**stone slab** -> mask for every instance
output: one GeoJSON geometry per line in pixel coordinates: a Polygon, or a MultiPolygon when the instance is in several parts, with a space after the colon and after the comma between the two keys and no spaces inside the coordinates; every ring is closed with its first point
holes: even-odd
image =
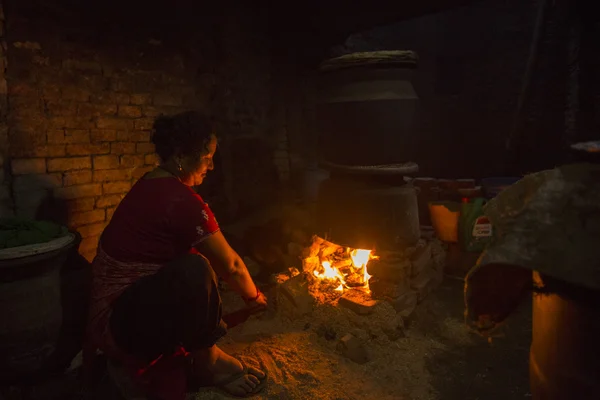
{"type": "Polygon", "coordinates": [[[417,297],[419,303],[424,300],[439,283],[438,277],[439,273],[432,268],[428,268],[423,271],[417,276],[411,280],[411,289],[417,292],[417,297]]]}
{"type": "Polygon", "coordinates": [[[307,281],[304,274],[300,274],[293,277],[284,282],[280,286],[280,293],[288,299],[294,306],[300,315],[306,315],[313,311],[314,299],[309,292],[307,281]]]}
{"type": "Polygon", "coordinates": [[[409,278],[410,278],[411,262],[409,259],[382,259],[375,259],[368,262],[367,269],[369,274],[375,277],[393,282],[402,282],[409,278]]]}
{"type": "Polygon", "coordinates": [[[369,281],[369,287],[371,291],[372,297],[375,299],[396,299],[409,289],[409,281],[405,280],[401,282],[393,282],[389,281],[376,277],[372,277],[369,281]]]}
{"type": "Polygon", "coordinates": [[[392,306],[401,317],[406,319],[410,317],[416,308],[418,301],[418,296],[417,292],[413,290],[409,290],[403,294],[398,298],[391,301],[392,306]]]}
{"type": "Polygon", "coordinates": [[[339,341],[337,347],[338,351],[340,351],[342,355],[351,360],[359,364],[364,364],[370,360],[371,356],[368,350],[362,341],[351,334],[345,334],[339,341]]]}
{"type": "Polygon", "coordinates": [[[339,300],[338,303],[341,306],[349,309],[360,315],[367,315],[372,313],[374,308],[378,301],[371,298],[370,294],[358,289],[352,289],[346,291],[339,300]]]}
{"type": "Polygon", "coordinates": [[[418,246],[415,252],[411,257],[411,277],[417,276],[424,270],[428,267],[432,267],[433,262],[432,255],[432,250],[430,242],[425,242],[422,246],[418,246]]]}

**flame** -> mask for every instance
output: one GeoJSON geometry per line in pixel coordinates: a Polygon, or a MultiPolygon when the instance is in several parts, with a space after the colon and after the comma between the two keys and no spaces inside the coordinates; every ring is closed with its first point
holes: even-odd
{"type": "Polygon", "coordinates": [[[368,281],[372,276],[368,274],[366,266],[368,262],[371,258],[371,251],[363,249],[354,249],[350,254],[353,264],[355,268],[362,268],[363,272],[363,282],[368,286],[368,281]]]}
{"type": "MultiPolygon", "coordinates": [[[[321,268],[313,270],[314,276],[320,279],[329,280],[339,284],[335,290],[342,291],[349,286],[347,280],[353,275],[353,286],[356,287],[356,283],[361,284],[363,288],[368,289],[368,282],[371,276],[367,271],[367,265],[369,260],[377,257],[373,255],[371,250],[346,248],[343,256],[346,261],[337,264],[345,273],[335,266],[330,259],[322,260],[320,264],[321,268]],[[355,278],[357,274],[361,275],[359,279],[355,278]]],[[[331,252],[328,257],[331,257],[331,252]]]]}

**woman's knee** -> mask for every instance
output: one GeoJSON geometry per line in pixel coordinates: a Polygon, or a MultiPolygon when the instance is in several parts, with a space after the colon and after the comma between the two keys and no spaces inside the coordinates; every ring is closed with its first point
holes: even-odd
{"type": "Polygon", "coordinates": [[[166,267],[170,273],[175,275],[177,279],[190,284],[196,285],[200,283],[204,283],[208,284],[212,282],[216,282],[216,276],[208,260],[201,255],[187,254],[170,261],[166,267]]]}

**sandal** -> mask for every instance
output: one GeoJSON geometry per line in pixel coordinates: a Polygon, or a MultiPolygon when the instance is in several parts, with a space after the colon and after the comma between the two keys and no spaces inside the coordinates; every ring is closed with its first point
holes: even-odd
{"type": "Polygon", "coordinates": [[[265,376],[261,379],[257,376],[251,373],[249,368],[247,367],[245,363],[241,362],[242,364],[243,370],[240,372],[220,381],[213,383],[213,386],[220,391],[225,393],[226,395],[241,398],[245,398],[253,396],[257,394],[263,390],[266,385],[268,376],[266,372],[264,372],[265,376]],[[250,391],[243,395],[238,395],[233,393],[229,390],[225,388],[232,383],[240,379],[244,379],[245,375],[253,375],[259,379],[260,383],[250,391]]]}

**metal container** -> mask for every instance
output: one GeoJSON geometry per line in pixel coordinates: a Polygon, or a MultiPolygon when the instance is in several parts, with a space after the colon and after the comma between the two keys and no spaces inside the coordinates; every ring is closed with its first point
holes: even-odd
{"type": "Polygon", "coordinates": [[[403,63],[368,65],[369,53],[363,59],[351,67],[329,70],[321,75],[319,81],[319,95],[317,103],[317,123],[319,134],[320,159],[347,166],[394,164],[411,160],[416,146],[413,125],[417,108],[418,98],[411,82],[412,72],[416,64],[416,55],[403,63]]]}
{"type": "Polygon", "coordinates": [[[419,220],[416,189],[410,185],[397,186],[375,183],[355,178],[345,178],[337,177],[324,181],[321,186],[317,206],[317,234],[335,243],[355,248],[383,250],[398,250],[416,244],[420,236],[419,220]]]}
{"type": "Polygon", "coordinates": [[[530,355],[530,383],[533,400],[600,399],[600,371],[598,364],[600,357],[600,346],[597,341],[600,334],[600,320],[598,311],[600,304],[598,292],[549,278],[534,271],[533,278],[537,287],[543,287],[545,292],[533,294],[533,331],[530,355]]]}

